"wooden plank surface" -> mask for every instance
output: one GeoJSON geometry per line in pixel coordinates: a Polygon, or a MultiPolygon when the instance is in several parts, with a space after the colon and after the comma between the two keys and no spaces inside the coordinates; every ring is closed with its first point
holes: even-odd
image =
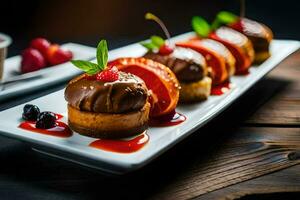
{"type": "Polygon", "coordinates": [[[228,141],[220,147],[219,151],[215,152],[214,156],[204,161],[200,160],[196,162],[186,170],[186,172],[179,176],[159,193],[155,198],[160,199],[180,199],[193,198],[218,189],[222,188],[272,172],[291,166],[295,165],[300,163],[300,128],[246,128],[238,130],[231,140],[228,141]]]}
{"type": "Polygon", "coordinates": [[[300,57],[300,50],[291,56],[286,60],[281,63],[275,70],[268,75],[263,85],[258,86],[260,90],[260,93],[267,93],[271,94],[270,99],[263,104],[253,115],[246,120],[246,124],[251,125],[279,125],[286,126],[290,125],[299,127],[300,123],[300,57]]]}

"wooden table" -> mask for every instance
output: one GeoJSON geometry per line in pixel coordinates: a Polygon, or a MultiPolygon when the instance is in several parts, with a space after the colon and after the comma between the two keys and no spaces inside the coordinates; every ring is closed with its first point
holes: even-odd
{"type": "MultiPolygon", "coordinates": [[[[153,199],[185,199],[189,198],[206,199],[236,199],[242,197],[246,199],[285,199],[293,197],[300,197],[300,164],[300,51],[292,55],[264,79],[258,83],[248,92],[217,118],[146,167],[136,172],[120,177],[112,177],[100,174],[67,162],[54,159],[34,152],[26,144],[1,137],[0,156],[1,161],[0,170],[0,196],[4,199],[10,198],[35,199],[104,199],[108,198],[127,199],[139,199],[144,198],[153,199]],[[271,197],[269,193],[277,193],[271,197]]],[[[1,109],[9,107],[15,104],[10,102],[2,102],[1,109]]],[[[51,89],[54,91],[64,86],[58,86],[51,89]]],[[[35,95],[42,96],[43,92],[35,95]]]]}

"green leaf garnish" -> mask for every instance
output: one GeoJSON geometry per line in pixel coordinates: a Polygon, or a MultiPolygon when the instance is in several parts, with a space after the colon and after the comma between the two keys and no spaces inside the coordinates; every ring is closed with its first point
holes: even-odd
{"type": "Polygon", "coordinates": [[[97,60],[97,64],[93,63],[89,61],[79,60],[71,60],[71,63],[78,68],[85,72],[89,75],[93,75],[105,69],[107,65],[108,59],[108,49],[106,40],[101,40],[98,45],[97,48],[96,56],[97,60]]]}
{"type": "Polygon", "coordinates": [[[199,36],[203,37],[207,37],[209,34],[211,30],[209,23],[203,18],[198,16],[194,16],[192,19],[192,26],[194,30],[199,36]]]}
{"type": "Polygon", "coordinates": [[[153,37],[152,35],[150,39],[152,43],[153,44],[157,46],[160,47],[165,44],[165,41],[162,37],[154,35],[153,37]]]}
{"type": "Polygon", "coordinates": [[[159,48],[165,44],[165,40],[159,36],[153,35],[155,36],[151,36],[150,39],[150,41],[148,42],[140,42],[140,44],[146,48],[151,51],[155,51],[159,49],[159,48]]]}
{"type": "Polygon", "coordinates": [[[87,73],[87,74],[92,75],[98,72],[99,70],[100,72],[99,66],[96,64],[88,61],[80,60],[71,60],[71,63],[77,67],[78,68],[82,70],[87,73]]]}
{"type": "Polygon", "coordinates": [[[212,24],[212,29],[214,29],[214,30],[218,28],[223,25],[226,25],[234,23],[237,21],[238,21],[239,17],[236,15],[230,12],[226,11],[222,11],[218,13],[215,19],[212,24]]]}
{"type": "Polygon", "coordinates": [[[234,14],[230,12],[224,11],[222,11],[218,13],[216,17],[219,21],[225,24],[230,24],[235,22],[240,18],[234,14]]]}
{"type": "Polygon", "coordinates": [[[160,47],[158,47],[154,44],[151,42],[140,42],[140,44],[146,48],[151,51],[154,51],[158,49],[160,47]]]}
{"type": "Polygon", "coordinates": [[[101,40],[98,45],[97,48],[97,54],[96,54],[98,65],[101,70],[105,69],[106,65],[107,65],[108,57],[108,49],[106,40],[101,40]]]}

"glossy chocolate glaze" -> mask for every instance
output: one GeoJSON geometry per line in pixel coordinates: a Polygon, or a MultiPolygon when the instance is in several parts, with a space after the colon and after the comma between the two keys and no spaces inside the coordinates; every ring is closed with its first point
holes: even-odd
{"type": "Polygon", "coordinates": [[[179,47],[176,47],[171,55],[162,55],[158,53],[153,52],[149,52],[144,55],[145,58],[151,59],[155,61],[163,64],[170,68],[174,73],[179,81],[182,82],[195,82],[203,79],[207,74],[207,65],[205,60],[203,56],[197,52],[191,49],[179,47]]]}
{"type": "Polygon", "coordinates": [[[273,38],[273,34],[270,28],[269,28],[263,24],[257,22],[246,18],[243,18],[241,21],[243,28],[243,33],[250,39],[253,44],[255,51],[268,51],[269,49],[269,45],[271,41],[273,38]]]}
{"type": "Polygon", "coordinates": [[[65,98],[68,103],[75,108],[79,110],[92,112],[99,113],[122,113],[134,111],[141,109],[147,101],[148,92],[145,83],[139,78],[131,74],[128,74],[123,72],[119,72],[119,80],[112,82],[104,82],[96,80],[89,80],[85,78],[85,75],[82,75],[74,79],[70,82],[66,88],[65,93],[65,98]]]}

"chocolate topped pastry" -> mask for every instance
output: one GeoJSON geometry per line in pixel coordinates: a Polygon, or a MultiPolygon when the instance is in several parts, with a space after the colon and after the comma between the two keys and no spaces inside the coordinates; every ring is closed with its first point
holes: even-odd
{"type": "Polygon", "coordinates": [[[157,62],[159,62],[169,67],[174,73],[179,81],[182,82],[188,83],[189,82],[199,81],[204,78],[207,74],[207,68],[205,60],[203,56],[197,52],[191,49],[179,47],[178,47],[174,49],[174,50],[171,54],[167,55],[158,54],[151,51],[147,52],[144,56],[146,58],[151,59],[157,62]]]}
{"type": "Polygon", "coordinates": [[[263,24],[247,18],[241,17],[238,16],[232,13],[226,11],[222,11],[217,14],[217,15],[212,26],[217,27],[224,24],[242,33],[249,38],[250,41],[252,42],[255,53],[255,57],[254,62],[256,63],[260,63],[264,61],[268,58],[270,57],[269,47],[271,42],[273,38],[273,34],[270,28],[263,24]]]}
{"type": "Polygon", "coordinates": [[[181,86],[180,95],[180,101],[186,103],[197,101],[205,100],[209,96],[211,88],[211,79],[208,75],[208,69],[207,64],[204,57],[199,53],[189,48],[177,47],[172,48],[164,44],[159,48],[159,51],[149,50],[143,57],[150,59],[165,65],[171,69],[174,73],[179,81],[181,86]]]}
{"type": "Polygon", "coordinates": [[[239,31],[247,36],[251,41],[253,45],[255,52],[255,62],[258,63],[262,62],[267,59],[270,55],[269,50],[270,42],[271,42],[273,38],[273,34],[270,28],[263,24],[246,18],[242,18],[237,22],[230,25],[234,29],[239,31]]]}
{"type": "Polygon", "coordinates": [[[143,132],[147,129],[150,109],[150,105],[147,100],[148,98],[148,90],[144,82],[139,78],[134,75],[123,72],[119,72],[115,66],[107,66],[107,46],[106,41],[102,40],[98,45],[97,50],[97,64],[86,61],[74,60],[72,62],[75,66],[86,72],[86,73],[71,80],[65,90],[65,98],[68,103],[68,123],[71,129],[83,135],[92,137],[103,138],[120,138],[127,137],[139,134],[143,132]]]}
{"type": "Polygon", "coordinates": [[[144,106],[147,101],[147,89],[143,81],[139,78],[131,74],[127,74],[123,72],[119,72],[119,79],[113,82],[104,82],[96,80],[91,80],[87,79],[85,75],[79,77],[69,83],[65,91],[65,97],[69,104],[75,108],[79,110],[92,112],[99,113],[121,113],[139,110],[144,106]]]}

